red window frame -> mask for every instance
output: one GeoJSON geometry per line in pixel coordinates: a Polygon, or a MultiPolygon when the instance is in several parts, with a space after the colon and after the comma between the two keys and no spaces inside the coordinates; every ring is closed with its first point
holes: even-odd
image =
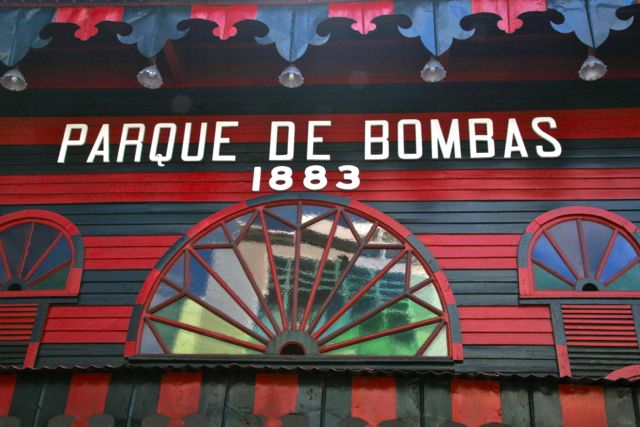
{"type": "MultiPolygon", "coordinates": [[[[569,289],[565,290],[536,290],[533,269],[532,253],[536,242],[543,233],[555,225],[569,220],[583,219],[600,223],[609,227],[619,234],[627,238],[637,252],[640,253],[640,232],[637,226],[625,218],[609,211],[599,208],[583,206],[572,206],[553,210],[540,215],[530,223],[520,241],[518,253],[518,269],[520,298],[591,298],[640,298],[640,283],[638,291],[602,291],[592,292],[578,291],[569,289]]],[[[611,249],[610,244],[603,257],[605,260],[611,249]]],[[[579,244],[584,245],[584,241],[579,244]]]]}
{"type": "Polygon", "coordinates": [[[25,223],[36,223],[45,225],[53,228],[57,230],[62,234],[62,238],[66,238],[69,243],[71,251],[70,268],[67,277],[65,289],[47,290],[24,290],[18,291],[0,290],[0,298],[52,297],[62,297],[77,296],[79,292],[81,283],[83,268],[83,247],[81,235],[77,227],[73,223],[63,216],[50,211],[32,209],[14,212],[0,216],[0,231],[25,223]]]}

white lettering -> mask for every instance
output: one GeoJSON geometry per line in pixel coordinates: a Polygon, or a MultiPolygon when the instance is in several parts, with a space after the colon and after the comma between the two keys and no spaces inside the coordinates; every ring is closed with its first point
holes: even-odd
{"type": "Polygon", "coordinates": [[[220,152],[221,144],[226,144],[230,143],[230,139],[222,136],[222,132],[224,128],[233,128],[238,127],[239,123],[238,121],[224,121],[216,123],[212,161],[236,161],[236,155],[221,155],[220,152]]]}
{"type": "Polygon", "coordinates": [[[134,162],[139,163],[141,159],[143,141],[145,133],[145,124],[135,124],[124,124],[119,145],[116,163],[123,163],[125,152],[127,146],[135,146],[135,153],[134,162]],[[129,132],[133,129],[138,129],[138,136],[134,139],[129,139],[129,132]]]}
{"type": "Polygon", "coordinates": [[[157,163],[161,167],[165,166],[164,162],[170,161],[173,155],[173,151],[177,132],[177,126],[173,123],[159,123],[155,125],[152,138],[150,156],[149,155],[150,160],[157,163]],[[169,137],[166,146],[166,150],[164,154],[158,153],[159,140],[163,130],[169,130],[169,137]]]}
{"type": "Polygon", "coordinates": [[[64,163],[66,158],[67,150],[69,146],[81,146],[85,144],[88,132],[88,124],[66,124],[65,130],[59,153],[57,163],[64,163]],[[72,138],[74,131],[80,131],[79,135],[76,139],[72,138]]]}
{"type": "Polygon", "coordinates": [[[446,140],[438,119],[433,119],[430,121],[431,127],[431,155],[433,159],[438,159],[440,150],[444,159],[450,159],[453,151],[454,154],[454,158],[461,159],[461,147],[459,123],[459,119],[452,119],[448,135],[446,140]]]}
{"type": "Polygon", "coordinates": [[[271,128],[269,152],[269,161],[288,161],[293,160],[294,156],[295,123],[287,121],[275,121],[271,123],[271,128]],[[286,128],[287,132],[287,140],[286,153],[282,154],[277,153],[278,136],[280,128],[286,128]]]}
{"type": "Polygon", "coordinates": [[[189,150],[191,142],[192,123],[188,122],[185,123],[184,138],[182,144],[181,159],[186,162],[195,162],[202,161],[204,157],[205,145],[206,141],[206,137],[208,126],[206,122],[201,123],[200,128],[200,134],[197,149],[197,153],[194,155],[189,154],[189,150]]]}
{"type": "Polygon", "coordinates": [[[364,156],[365,160],[384,160],[389,158],[389,123],[385,120],[367,120],[365,123],[365,154],[364,156]],[[372,132],[373,127],[380,127],[382,130],[382,135],[373,137],[372,132]],[[381,144],[381,153],[372,153],[372,144],[381,144]]]}
{"type": "Polygon", "coordinates": [[[528,158],[528,154],[520,131],[517,122],[515,118],[509,118],[508,123],[505,144],[504,158],[511,158],[512,153],[516,151],[520,154],[522,158],[528,158]]]}
{"type": "Polygon", "coordinates": [[[414,119],[403,119],[398,122],[398,155],[400,159],[411,160],[419,159],[423,156],[422,137],[422,130],[421,121],[414,119]],[[407,153],[405,143],[405,126],[414,126],[415,146],[415,153],[407,153]]]}
{"type": "Polygon", "coordinates": [[[315,136],[315,127],[327,127],[331,126],[331,121],[309,121],[308,126],[307,149],[307,160],[324,160],[326,161],[331,160],[331,156],[329,154],[325,154],[321,155],[314,152],[314,147],[316,143],[323,143],[323,138],[321,137],[315,136]]]}
{"type": "Polygon", "coordinates": [[[468,123],[469,125],[469,133],[470,155],[471,158],[493,158],[495,155],[495,142],[493,138],[493,120],[486,118],[480,118],[478,119],[470,119],[468,123]],[[485,142],[487,146],[486,152],[479,152],[477,144],[479,142],[485,142]],[[477,125],[484,125],[486,129],[485,134],[479,134],[476,128],[477,125]]]}
{"type": "Polygon", "coordinates": [[[562,152],[562,148],[558,140],[552,136],[540,129],[540,124],[544,123],[549,125],[549,129],[556,129],[557,127],[556,121],[551,117],[537,117],[532,120],[532,130],[542,139],[552,145],[553,150],[549,151],[545,151],[541,145],[536,145],[536,152],[540,158],[556,158],[560,156],[562,152]]]}
{"type": "Polygon", "coordinates": [[[93,145],[90,153],[87,159],[87,163],[93,163],[96,157],[98,156],[102,157],[102,163],[110,163],[109,130],[109,124],[104,124],[101,128],[97,137],[93,145]]]}

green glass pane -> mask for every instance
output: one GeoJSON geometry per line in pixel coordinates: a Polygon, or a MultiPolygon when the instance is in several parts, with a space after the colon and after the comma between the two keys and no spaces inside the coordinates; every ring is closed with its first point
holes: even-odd
{"type": "Polygon", "coordinates": [[[70,267],[67,266],[31,287],[31,289],[36,290],[54,290],[65,289],[68,275],[70,267]]]}
{"type": "Polygon", "coordinates": [[[567,284],[549,273],[543,269],[535,265],[533,267],[534,275],[535,289],[540,290],[570,290],[573,288],[567,284]]]}
{"type": "Polygon", "coordinates": [[[277,220],[269,215],[264,215],[268,231],[269,238],[276,268],[276,274],[282,295],[285,312],[290,318],[293,285],[295,260],[295,230],[282,222],[277,220]]]}
{"type": "Polygon", "coordinates": [[[248,213],[239,217],[233,219],[233,220],[229,221],[225,224],[233,239],[237,239],[246,226],[251,217],[252,213],[248,213]]]}
{"type": "Polygon", "coordinates": [[[319,285],[313,302],[310,319],[313,319],[327,298],[344,271],[351,261],[359,245],[355,237],[348,226],[343,217],[341,217],[338,223],[326,263],[324,267],[319,285]]]}
{"type": "Polygon", "coordinates": [[[325,218],[312,224],[301,231],[301,239],[299,268],[298,285],[298,309],[297,320],[299,325],[302,319],[308,303],[311,290],[317,274],[319,274],[320,263],[325,251],[329,238],[333,223],[335,219],[335,213],[325,218]]]}
{"type": "Polygon", "coordinates": [[[268,211],[293,225],[298,225],[298,205],[278,205],[280,206],[270,207],[268,211]]]}
{"type": "Polygon", "coordinates": [[[222,334],[255,344],[260,344],[258,341],[243,331],[219,317],[191,299],[185,297],[169,305],[154,313],[157,316],[162,317],[196,327],[222,334]]]}
{"type": "MultiPolygon", "coordinates": [[[[278,305],[277,296],[273,279],[266,243],[266,239],[263,230],[260,217],[257,216],[250,228],[238,245],[238,249],[245,262],[254,281],[271,312],[274,319],[281,328],[281,317],[278,305]]],[[[260,306],[259,317],[265,323],[271,323],[260,306]]]]}
{"type": "Polygon", "coordinates": [[[413,254],[411,264],[411,275],[410,279],[409,286],[412,287],[421,283],[428,279],[429,275],[420,261],[417,259],[415,254],[413,254]]]}
{"type": "Polygon", "coordinates": [[[212,245],[225,244],[229,244],[229,240],[226,236],[222,227],[217,227],[204,236],[200,239],[199,239],[195,245],[212,245]]]}
{"type": "Polygon", "coordinates": [[[175,262],[169,270],[165,275],[166,278],[174,284],[181,288],[184,287],[185,257],[184,252],[175,262]]]}
{"type": "Polygon", "coordinates": [[[422,321],[437,317],[437,315],[424,307],[407,298],[405,298],[388,307],[361,323],[355,326],[341,334],[327,343],[329,345],[387,330],[422,321]]]}
{"type": "MultiPolygon", "coordinates": [[[[190,281],[188,285],[188,292],[195,298],[199,298],[226,315],[247,328],[263,336],[266,336],[263,331],[247,313],[213,277],[208,272],[195,257],[191,256],[189,264],[189,275],[190,281]]],[[[223,262],[225,260],[217,260],[223,262]]]]}
{"type": "Polygon", "coordinates": [[[165,354],[161,347],[148,325],[144,324],[143,333],[140,351],[144,354],[165,354]]]}
{"type": "Polygon", "coordinates": [[[369,244],[392,245],[401,245],[401,242],[394,236],[386,230],[379,226],[376,230],[368,243],[369,244]]]}
{"type": "Polygon", "coordinates": [[[177,328],[158,322],[152,322],[159,334],[166,344],[170,352],[174,354],[210,354],[251,355],[261,354],[254,350],[222,341],[185,330],[177,328]]]}
{"type": "Polygon", "coordinates": [[[390,269],[370,288],[335,322],[321,336],[325,336],[342,327],[358,319],[367,313],[383,305],[388,301],[398,296],[404,292],[404,284],[406,272],[406,261],[407,257],[406,255],[390,269]]]}
{"type": "Polygon", "coordinates": [[[442,310],[442,304],[439,296],[433,284],[428,285],[423,287],[413,293],[414,296],[429,304],[438,310],[442,310]]]}
{"type": "Polygon", "coordinates": [[[301,220],[301,224],[304,224],[314,219],[327,213],[331,208],[325,206],[315,205],[303,205],[302,208],[301,220]]]}
{"type": "Polygon", "coordinates": [[[162,282],[157,288],[153,297],[151,303],[149,307],[152,308],[176,296],[179,292],[172,287],[162,282]]]}
{"type": "Polygon", "coordinates": [[[368,283],[375,277],[377,273],[381,270],[396,256],[400,253],[400,249],[364,249],[340,286],[330,302],[314,330],[318,330],[324,323],[334,315],[355,295],[368,283]]]}
{"type": "Polygon", "coordinates": [[[373,223],[357,215],[350,213],[345,213],[350,220],[354,228],[359,235],[360,239],[364,239],[367,236],[373,225],[373,223]]]}
{"type": "Polygon", "coordinates": [[[438,324],[432,324],[386,336],[358,343],[323,353],[329,355],[377,356],[414,356],[435,329],[438,324]]]}
{"type": "Polygon", "coordinates": [[[631,290],[635,291],[640,290],[640,264],[637,264],[604,289],[608,290],[631,290]]]}
{"type": "Polygon", "coordinates": [[[422,355],[429,357],[443,357],[448,356],[447,332],[446,327],[441,329],[436,337],[427,348],[422,355]]]}

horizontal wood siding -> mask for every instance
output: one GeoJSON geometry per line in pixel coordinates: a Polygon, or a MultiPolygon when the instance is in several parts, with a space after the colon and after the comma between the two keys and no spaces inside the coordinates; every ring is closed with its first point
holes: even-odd
{"type": "Polygon", "coordinates": [[[126,342],[126,336],[133,307],[127,306],[93,306],[89,307],[77,306],[51,307],[47,317],[42,338],[42,343],[122,343],[126,342]]]}
{"type": "Polygon", "coordinates": [[[539,374],[557,375],[558,371],[555,350],[553,346],[529,345],[465,345],[464,350],[464,360],[462,364],[456,367],[456,371],[463,372],[487,372],[520,373],[525,372],[539,374]]]}
{"type": "Polygon", "coordinates": [[[568,346],[579,346],[590,347],[594,346],[611,347],[625,347],[638,348],[638,342],[634,324],[632,309],[631,305],[600,305],[596,306],[580,305],[563,305],[562,310],[565,334],[568,346]]]}
{"type": "Polygon", "coordinates": [[[591,347],[576,346],[568,348],[569,356],[573,376],[603,377],[616,370],[629,365],[636,365],[640,364],[640,352],[638,348],[616,347],[591,347]]]}
{"type": "Polygon", "coordinates": [[[79,366],[83,367],[96,366],[120,366],[126,363],[124,356],[124,344],[100,343],[101,344],[85,343],[80,344],[56,343],[43,343],[39,349],[36,367],[79,366]]]}
{"type": "Polygon", "coordinates": [[[4,343],[21,342],[30,341],[35,321],[38,308],[38,304],[4,304],[0,306],[0,345],[4,343]]]}
{"type": "Polygon", "coordinates": [[[548,307],[542,306],[503,307],[491,306],[483,307],[459,307],[463,344],[469,345],[554,345],[550,311],[548,307]]]}
{"type": "Polygon", "coordinates": [[[117,270],[148,269],[152,268],[172,244],[177,240],[179,236],[152,236],[85,236],[85,270],[117,270]]]}

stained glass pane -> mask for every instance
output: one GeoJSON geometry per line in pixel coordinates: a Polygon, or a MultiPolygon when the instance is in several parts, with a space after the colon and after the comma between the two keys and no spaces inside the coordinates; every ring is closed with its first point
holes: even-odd
{"type": "Polygon", "coordinates": [[[446,327],[438,331],[438,334],[424,352],[423,355],[430,357],[443,357],[448,356],[448,344],[446,327]]]}
{"type": "Polygon", "coordinates": [[[437,317],[437,315],[411,300],[406,297],[388,307],[361,323],[351,328],[338,336],[327,343],[329,345],[338,343],[360,337],[379,332],[426,320],[437,317]]]}
{"type": "Polygon", "coordinates": [[[255,291],[245,272],[232,249],[201,249],[197,251],[204,261],[209,265],[243,302],[248,308],[250,312],[255,313],[260,320],[273,332],[273,327],[265,312],[255,291]]]}
{"type": "Polygon", "coordinates": [[[160,283],[160,284],[156,290],[153,298],[149,307],[152,308],[151,309],[160,304],[176,296],[179,292],[172,287],[164,283],[160,283]]]}
{"type": "Polygon", "coordinates": [[[615,240],[614,244],[600,276],[600,281],[605,282],[617,273],[622,268],[638,256],[635,250],[632,246],[622,235],[618,235],[615,240]]]}
{"type": "Polygon", "coordinates": [[[281,316],[278,307],[277,296],[274,283],[266,244],[266,240],[260,217],[258,215],[243,239],[238,243],[238,249],[246,264],[256,284],[268,306],[275,321],[282,327],[281,322],[281,316]]]}
{"type": "Polygon", "coordinates": [[[279,282],[283,300],[283,305],[288,318],[290,318],[292,294],[293,289],[295,254],[295,230],[292,228],[268,215],[264,215],[267,226],[270,242],[276,268],[276,275],[279,282]]]}
{"type": "Polygon", "coordinates": [[[335,213],[301,230],[301,235],[300,258],[298,282],[298,312],[297,316],[298,324],[301,322],[308,302],[311,290],[317,274],[319,273],[320,263],[326,248],[333,223],[335,219],[335,213]]]}
{"type": "Polygon", "coordinates": [[[63,289],[65,288],[68,275],[70,267],[68,266],[47,277],[31,287],[31,289],[38,290],[50,290],[63,289]]]}
{"type": "Polygon", "coordinates": [[[158,342],[148,325],[144,325],[140,352],[146,354],[165,354],[161,346],[158,342]]]}
{"type": "Polygon", "coordinates": [[[433,284],[429,284],[412,293],[414,296],[429,304],[433,307],[439,310],[442,310],[442,305],[438,293],[433,284]]]}
{"type": "Polygon", "coordinates": [[[191,299],[184,297],[154,313],[155,315],[203,329],[208,330],[244,341],[256,344],[260,344],[258,341],[245,332],[229,323],[203,307],[191,299]]]}
{"type": "Polygon", "coordinates": [[[204,336],[196,333],[174,327],[158,322],[152,322],[157,331],[173,354],[223,354],[242,355],[259,354],[257,351],[247,348],[204,336]]]}
{"type": "Polygon", "coordinates": [[[322,336],[325,336],[342,327],[358,319],[368,312],[372,311],[381,306],[386,302],[398,296],[404,292],[404,283],[406,272],[406,261],[407,257],[406,255],[388,271],[349,308],[322,336]]]}
{"type": "Polygon", "coordinates": [[[567,284],[538,266],[534,265],[533,267],[535,284],[535,289],[540,290],[570,290],[573,288],[567,284]]]}
{"type": "Polygon", "coordinates": [[[355,237],[346,223],[343,217],[341,217],[338,224],[331,247],[313,303],[310,319],[314,319],[317,312],[321,307],[342,274],[351,261],[359,245],[355,237]]]}
{"type": "Polygon", "coordinates": [[[351,222],[355,229],[361,239],[363,239],[367,236],[373,225],[373,223],[361,217],[351,213],[346,213],[351,222]]]}
{"type": "Polygon", "coordinates": [[[264,332],[231,296],[226,291],[205,269],[193,256],[190,260],[189,275],[190,279],[189,286],[189,292],[196,297],[201,299],[213,307],[219,310],[247,328],[263,336],[266,336],[264,332]]]}
{"type": "Polygon", "coordinates": [[[5,273],[4,263],[1,258],[2,254],[0,254],[0,285],[2,285],[7,280],[8,276],[6,272],[5,273]]]}
{"type": "Polygon", "coordinates": [[[419,284],[423,282],[429,278],[429,276],[424,267],[420,262],[414,255],[411,262],[411,274],[409,286],[412,287],[419,284]]]}
{"type": "Polygon", "coordinates": [[[323,206],[317,205],[302,205],[302,214],[301,223],[304,224],[328,212],[331,208],[323,206]]]}
{"type": "Polygon", "coordinates": [[[269,211],[293,225],[298,225],[298,205],[281,205],[269,208],[269,211]]]}
{"type": "Polygon", "coordinates": [[[571,282],[575,282],[576,279],[555,249],[544,235],[541,235],[535,245],[533,252],[533,258],[560,274],[571,282]]]}
{"type": "Polygon", "coordinates": [[[419,349],[429,337],[438,324],[429,325],[366,341],[326,352],[325,354],[333,355],[374,356],[412,356],[416,354],[419,349]]]}
{"type": "Polygon", "coordinates": [[[631,290],[635,291],[640,290],[640,264],[637,264],[605,288],[607,290],[631,290]]]}
{"type": "Polygon", "coordinates": [[[368,244],[393,245],[401,245],[400,241],[394,236],[390,233],[381,227],[378,227],[371,238],[368,244]]]}
{"type": "Polygon", "coordinates": [[[55,245],[53,249],[42,262],[30,278],[30,282],[35,281],[56,267],[71,259],[71,249],[67,240],[63,238],[55,245]]]}
{"type": "Polygon", "coordinates": [[[197,241],[196,245],[212,245],[225,244],[229,244],[229,240],[221,227],[217,227],[197,241]]]}
{"type": "Polygon", "coordinates": [[[584,271],[580,245],[578,235],[577,221],[567,221],[558,224],[552,227],[548,230],[554,241],[562,251],[569,262],[577,273],[583,277],[584,277],[584,271]]]}
{"type": "Polygon", "coordinates": [[[607,247],[612,233],[612,229],[602,224],[589,221],[582,221],[583,232],[587,254],[587,258],[589,265],[591,277],[595,276],[607,247]]]}
{"type": "Polygon", "coordinates": [[[236,218],[226,223],[226,226],[231,235],[234,240],[238,238],[238,237],[247,225],[247,224],[251,217],[252,213],[249,213],[236,218]]]}
{"type": "Polygon", "coordinates": [[[383,268],[396,256],[400,253],[400,249],[365,249],[359,256],[350,272],[347,275],[329,304],[318,323],[314,329],[316,331],[329,319],[334,315],[355,295],[368,283],[372,280],[379,271],[383,268]]]}
{"type": "Polygon", "coordinates": [[[51,227],[40,224],[34,224],[34,228],[28,251],[29,250],[23,271],[23,275],[25,275],[31,270],[34,265],[49,247],[60,233],[59,231],[51,227]]]}
{"type": "Polygon", "coordinates": [[[17,275],[21,260],[25,250],[28,234],[31,224],[19,224],[0,232],[0,238],[2,241],[10,268],[13,276],[17,275]]]}
{"type": "Polygon", "coordinates": [[[183,253],[176,261],[170,269],[165,275],[168,280],[179,287],[183,287],[184,285],[185,269],[184,271],[185,265],[185,257],[183,253]]]}

